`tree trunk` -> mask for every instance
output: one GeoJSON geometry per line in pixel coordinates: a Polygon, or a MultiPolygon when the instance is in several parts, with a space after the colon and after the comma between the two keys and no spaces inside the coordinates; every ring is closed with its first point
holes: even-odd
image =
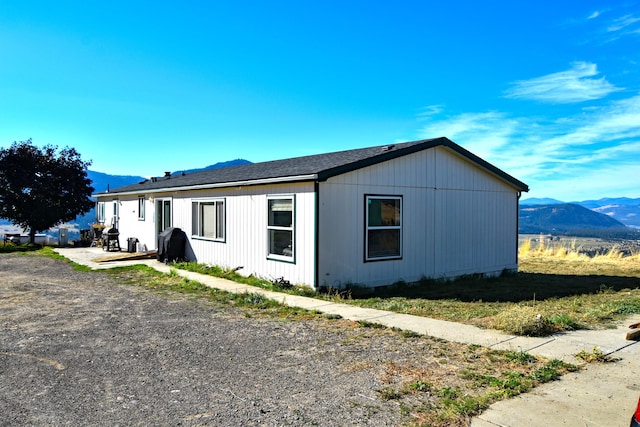
{"type": "Polygon", "coordinates": [[[35,234],[36,232],[34,228],[32,227],[31,226],[29,233],[29,240],[31,245],[35,244],[35,234]]]}

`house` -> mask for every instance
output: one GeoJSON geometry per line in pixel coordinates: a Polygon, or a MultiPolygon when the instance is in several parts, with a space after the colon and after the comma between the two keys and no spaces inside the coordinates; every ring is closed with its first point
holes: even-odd
{"type": "Polygon", "coordinates": [[[528,186],[448,139],[442,138],[431,139],[315,155],[184,174],[171,174],[96,194],[99,220],[118,227],[121,239],[136,238],[149,249],[157,248],[157,235],[168,227],[178,227],[187,234],[187,257],[194,261],[239,269],[240,273],[269,279],[282,278],[294,284],[304,284],[317,288],[326,287],[341,288],[351,284],[372,287],[387,285],[400,280],[410,282],[426,278],[450,278],[471,274],[497,275],[504,271],[517,269],[518,203],[522,191],[528,191],[528,186]]]}

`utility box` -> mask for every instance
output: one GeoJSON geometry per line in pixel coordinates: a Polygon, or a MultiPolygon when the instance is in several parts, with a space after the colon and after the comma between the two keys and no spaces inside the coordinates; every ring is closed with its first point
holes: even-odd
{"type": "Polygon", "coordinates": [[[66,228],[59,228],[58,231],[58,246],[60,247],[64,247],[68,246],[68,229],[66,228]]]}
{"type": "Polygon", "coordinates": [[[131,252],[129,253],[135,252],[137,251],[137,247],[138,239],[134,237],[131,237],[127,239],[127,252],[131,252]]]}

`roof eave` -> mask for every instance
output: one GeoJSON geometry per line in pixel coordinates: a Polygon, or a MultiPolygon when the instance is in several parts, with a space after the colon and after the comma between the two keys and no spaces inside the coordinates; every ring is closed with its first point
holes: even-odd
{"type": "Polygon", "coordinates": [[[308,174],[295,176],[268,178],[262,179],[237,181],[218,183],[190,185],[170,187],[152,188],[144,188],[120,192],[105,192],[93,194],[93,197],[105,197],[119,195],[133,195],[159,193],[182,191],[201,190],[232,187],[290,183],[291,182],[314,181],[318,178],[318,174],[308,174]]]}
{"type": "Polygon", "coordinates": [[[447,138],[443,138],[449,143],[444,143],[443,145],[471,161],[482,167],[494,175],[512,186],[519,191],[524,192],[530,191],[528,185],[512,176],[490,163],[467,150],[461,146],[453,142],[447,138]]]}
{"type": "Polygon", "coordinates": [[[325,181],[332,177],[353,171],[361,168],[370,166],[424,150],[440,146],[446,147],[480,166],[521,192],[528,192],[529,188],[526,184],[522,182],[481,158],[460,146],[446,137],[440,137],[426,140],[421,144],[415,145],[398,150],[392,150],[382,154],[353,163],[322,171],[318,175],[318,181],[325,181]]]}
{"type": "Polygon", "coordinates": [[[318,181],[324,181],[335,176],[350,172],[366,167],[375,165],[387,161],[401,157],[441,145],[445,145],[447,141],[453,143],[445,137],[441,137],[437,138],[426,140],[422,143],[396,150],[390,150],[381,154],[348,164],[329,169],[322,171],[318,174],[318,181]]]}

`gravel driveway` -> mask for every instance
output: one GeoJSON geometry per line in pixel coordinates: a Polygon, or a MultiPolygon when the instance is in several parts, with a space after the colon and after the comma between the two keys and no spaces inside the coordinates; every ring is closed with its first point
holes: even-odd
{"type": "Polygon", "coordinates": [[[330,426],[395,426],[410,420],[402,414],[399,403],[381,399],[376,391],[383,387],[384,367],[390,363],[419,362],[429,344],[425,339],[411,339],[391,331],[351,326],[345,321],[324,319],[291,321],[247,316],[244,311],[178,295],[164,295],[129,285],[111,273],[76,271],[66,262],[43,257],[3,254],[0,258],[0,422],[3,426],[30,425],[141,425],[292,426],[307,425],[330,426]]]}

